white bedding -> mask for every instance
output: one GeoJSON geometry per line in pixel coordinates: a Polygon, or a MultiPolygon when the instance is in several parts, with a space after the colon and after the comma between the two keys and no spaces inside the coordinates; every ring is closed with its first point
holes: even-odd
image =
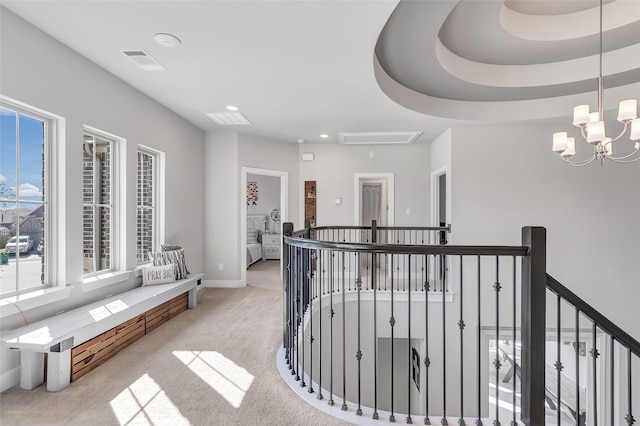
{"type": "Polygon", "coordinates": [[[260,244],[247,244],[247,268],[252,264],[262,259],[262,245],[260,244]]]}
{"type": "Polygon", "coordinates": [[[252,264],[262,259],[262,253],[261,236],[264,232],[266,227],[267,219],[266,215],[247,215],[246,228],[246,233],[247,237],[246,244],[246,266],[247,268],[252,264]]]}

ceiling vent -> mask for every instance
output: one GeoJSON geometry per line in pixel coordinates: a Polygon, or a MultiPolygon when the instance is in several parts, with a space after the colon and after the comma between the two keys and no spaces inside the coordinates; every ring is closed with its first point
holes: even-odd
{"type": "Polygon", "coordinates": [[[123,54],[144,70],[150,71],[161,70],[166,70],[166,68],[145,52],[146,51],[139,50],[135,51],[122,51],[123,54]]]}
{"type": "Polygon", "coordinates": [[[219,113],[209,113],[205,114],[211,118],[219,125],[250,125],[251,123],[242,113],[238,112],[221,112],[219,113]]]}
{"type": "Polygon", "coordinates": [[[339,144],[352,144],[356,145],[361,144],[409,144],[414,142],[423,132],[357,132],[353,133],[339,133],[339,144]]]}

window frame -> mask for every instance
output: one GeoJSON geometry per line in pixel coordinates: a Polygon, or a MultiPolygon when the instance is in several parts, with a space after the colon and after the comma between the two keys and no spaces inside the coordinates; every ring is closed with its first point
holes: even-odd
{"type": "MultiPolygon", "coordinates": [[[[59,189],[64,183],[64,176],[59,176],[59,170],[65,170],[59,163],[63,162],[64,151],[60,142],[63,137],[64,119],[41,109],[2,95],[0,95],[0,107],[31,118],[43,122],[43,201],[36,204],[44,206],[42,239],[46,241],[43,254],[44,258],[43,283],[38,286],[20,289],[18,283],[19,279],[17,274],[13,291],[0,293],[0,298],[12,298],[31,293],[40,293],[49,288],[62,287],[66,285],[64,269],[64,265],[59,265],[63,258],[55,247],[65,247],[64,233],[57,231],[62,228],[60,209],[64,204],[64,191],[59,189]]],[[[19,201],[17,196],[15,202],[19,201]]]]}
{"type": "MultiPolygon", "coordinates": [[[[151,156],[153,160],[152,172],[153,188],[152,194],[153,198],[152,208],[154,213],[152,221],[152,249],[158,252],[161,242],[164,242],[164,214],[165,200],[164,196],[165,192],[164,172],[165,168],[165,156],[164,152],[139,144],[136,151],[136,216],[141,205],[138,198],[139,194],[138,189],[138,153],[151,156]]],[[[138,255],[138,224],[136,219],[136,262],[138,268],[143,265],[147,265],[151,262],[147,259],[139,262],[138,255]]]]}
{"type": "MultiPolygon", "coordinates": [[[[82,126],[83,144],[85,135],[107,141],[110,145],[110,167],[109,171],[111,183],[110,188],[110,207],[111,211],[109,243],[111,263],[108,269],[95,270],[91,272],[85,273],[83,268],[83,283],[92,282],[103,277],[110,277],[115,273],[123,271],[126,262],[123,261],[125,250],[122,244],[126,240],[121,234],[123,229],[122,222],[123,214],[122,209],[124,206],[123,200],[124,192],[121,186],[122,182],[127,180],[122,175],[121,171],[125,170],[122,153],[126,152],[125,139],[104,131],[88,126],[82,126]]],[[[84,266],[84,247],[82,253],[82,263],[84,266]]],[[[83,200],[82,205],[83,210],[87,205],[83,200]]],[[[95,207],[95,200],[91,205],[95,207]]]]}

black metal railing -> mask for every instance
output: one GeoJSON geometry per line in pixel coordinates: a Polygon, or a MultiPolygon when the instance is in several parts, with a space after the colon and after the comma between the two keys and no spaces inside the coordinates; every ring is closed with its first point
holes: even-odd
{"type": "Polygon", "coordinates": [[[556,346],[554,364],[547,362],[547,399],[549,405],[555,413],[559,425],[564,411],[576,424],[605,425],[631,425],[636,422],[634,417],[632,359],[637,363],[640,358],[640,343],[591,306],[552,277],[547,274],[547,288],[551,298],[555,299],[555,318],[548,318],[549,323],[555,322],[556,346]],[[573,355],[569,357],[562,349],[563,343],[571,343],[573,355]],[[571,393],[579,397],[567,396],[567,387],[576,389],[571,393]],[[568,374],[564,372],[567,362],[573,363],[568,374]],[[608,362],[600,359],[604,352],[607,356],[608,362]],[[587,374],[586,383],[581,383],[581,377],[587,374]],[[585,320],[587,327],[581,326],[581,318],[585,320]],[[608,376],[608,384],[602,379],[608,376]],[[586,357],[591,357],[590,363],[586,357]]]}
{"type": "MultiPolygon", "coordinates": [[[[536,227],[522,228],[522,246],[446,246],[448,227],[402,228],[377,227],[374,221],[371,227],[322,227],[293,232],[293,224],[284,224],[284,277],[285,303],[283,353],[293,378],[320,400],[327,398],[330,406],[341,398],[340,408],[358,415],[395,422],[397,413],[405,414],[407,424],[422,416],[425,424],[436,422],[446,425],[454,417],[458,424],[507,424],[543,425],[554,407],[568,417],[567,423],[558,415],[556,424],[590,424],[606,411],[611,424],[620,424],[622,404],[598,410],[603,403],[600,391],[594,390],[603,376],[594,344],[593,387],[587,417],[584,386],[580,387],[580,361],[575,374],[565,374],[553,387],[549,387],[549,353],[545,348],[551,333],[559,346],[567,342],[567,333],[559,318],[554,332],[547,331],[546,304],[548,279],[546,272],[546,230],[536,227]]],[[[629,360],[623,369],[610,353],[609,374],[629,372],[628,391],[616,390],[622,386],[612,377],[609,386],[617,397],[628,397],[627,424],[633,424],[632,403],[631,355],[637,356],[637,342],[596,315],[592,335],[595,343],[595,326],[611,337],[611,342],[626,348],[629,360]]],[[[548,287],[585,317],[594,318],[594,310],[556,282],[548,287]]],[[[576,354],[584,331],[576,321],[575,336],[576,354]]],[[[554,368],[559,372],[566,357],[558,356],[554,368]]]]}

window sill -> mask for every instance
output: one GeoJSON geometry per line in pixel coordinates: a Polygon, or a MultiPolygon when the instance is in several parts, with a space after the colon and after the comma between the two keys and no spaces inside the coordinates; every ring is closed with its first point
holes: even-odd
{"type": "Polygon", "coordinates": [[[132,275],[132,271],[119,271],[117,272],[112,272],[86,278],[85,277],[84,281],[79,285],[83,292],[88,292],[103,288],[107,286],[119,283],[126,281],[130,279],[132,275]]]}
{"type": "Polygon", "coordinates": [[[71,287],[57,287],[42,289],[6,298],[0,300],[0,318],[3,318],[18,314],[55,302],[68,298],[71,292],[71,287]]]}

